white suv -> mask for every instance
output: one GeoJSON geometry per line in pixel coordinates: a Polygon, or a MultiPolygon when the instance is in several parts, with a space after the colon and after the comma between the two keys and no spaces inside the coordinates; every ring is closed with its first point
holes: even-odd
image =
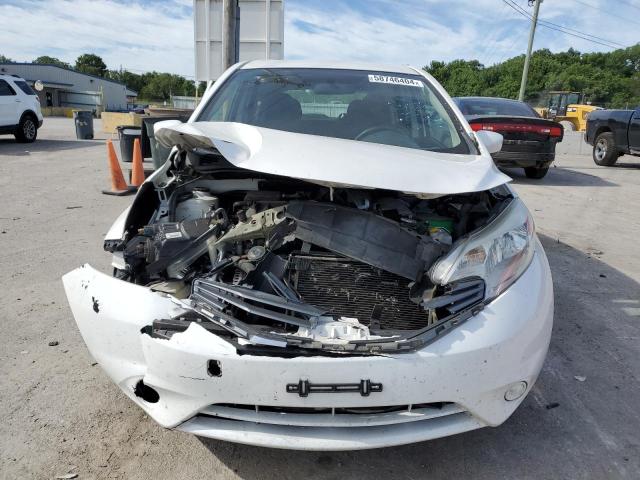
{"type": "Polygon", "coordinates": [[[35,141],[38,128],[42,125],[43,121],[39,100],[37,95],[31,88],[24,79],[12,75],[0,74],[0,134],[13,134],[19,142],[29,143],[35,141]]]}

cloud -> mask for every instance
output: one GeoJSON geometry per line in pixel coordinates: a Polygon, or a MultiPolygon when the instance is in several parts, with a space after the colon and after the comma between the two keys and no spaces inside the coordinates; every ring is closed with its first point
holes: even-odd
{"type": "MultiPolygon", "coordinates": [[[[500,0],[353,0],[348,2],[337,0],[289,0],[286,4],[285,31],[285,57],[299,59],[321,59],[366,60],[376,62],[410,64],[422,66],[433,60],[477,59],[488,66],[526,51],[530,21],[500,0]],[[319,32],[304,26],[319,26],[328,30],[319,32]]],[[[619,17],[606,14],[611,2],[604,0],[564,0],[560,2],[545,1],[541,6],[540,18],[574,29],[578,33],[585,33],[603,37],[627,46],[638,42],[637,27],[633,20],[640,11],[628,6],[629,19],[625,24],[623,4],[616,7],[619,17]]],[[[610,51],[606,47],[540,26],[536,33],[534,49],[547,48],[556,52],[572,47],[582,51],[610,51]]],[[[526,11],[533,13],[526,0],[513,0],[526,11]]]]}
{"type": "MultiPolygon", "coordinates": [[[[363,61],[424,66],[432,60],[477,59],[488,65],[525,52],[530,22],[500,0],[285,0],[285,57],[292,59],[363,61]]],[[[103,57],[109,68],[123,67],[135,72],[159,70],[194,76],[192,0],[0,0],[0,53],[19,61],[30,61],[41,55],[56,56],[72,64],[81,53],[96,53],[103,57]]],[[[565,0],[542,2],[540,18],[589,34],[607,38],[623,45],[637,43],[640,8],[628,3],[616,3],[615,12],[611,11],[611,0],[565,0]]],[[[581,51],[606,51],[611,49],[540,26],[537,30],[534,47],[561,51],[573,47],[581,51]]],[[[532,11],[525,0],[512,0],[528,12],[532,11]]]]}
{"type": "Polygon", "coordinates": [[[19,61],[30,61],[41,55],[51,55],[73,64],[78,55],[85,53],[95,53],[101,56],[110,69],[117,69],[121,65],[135,72],[155,70],[172,72],[193,76],[193,22],[190,3],[185,0],[144,3],[134,2],[118,2],[110,0],[26,0],[0,5],[0,16],[3,20],[0,30],[0,53],[19,61]]]}

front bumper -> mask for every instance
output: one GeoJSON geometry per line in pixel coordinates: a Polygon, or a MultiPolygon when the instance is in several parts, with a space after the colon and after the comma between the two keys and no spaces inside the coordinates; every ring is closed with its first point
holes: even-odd
{"type": "Polygon", "coordinates": [[[71,308],[89,351],[117,385],[160,424],[207,437],[269,447],[316,450],[350,450],[405,444],[449,435],[504,422],[524,398],[509,402],[504,399],[506,389],[515,382],[526,381],[530,390],[542,366],[550,340],[553,314],[553,295],[550,271],[542,248],[538,243],[532,264],[515,284],[478,314],[430,345],[417,352],[383,356],[286,358],[267,356],[238,355],[232,345],[196,324],[168,340],[153,338],[140,331],[155,319],[165,318],[174,305],[168,297],[100,273],[86,265],[65,275],[63,281],[71,308]],[[363,379],[383,384],[383,390],[366,396],[356,393],[312,393],[306,397],[287,391],[286,385],[305,380],[314,383],[355,383],[363,379]],[[141,380],[159,393],[159,401],[151,404],[135,394],[135,386],[141,380]],[[362,408],[395,407],[387,413],[365,413],[362,408]],[[207,367],[210,360],[217,362],[220,375],[212,375],[207,367]]]}

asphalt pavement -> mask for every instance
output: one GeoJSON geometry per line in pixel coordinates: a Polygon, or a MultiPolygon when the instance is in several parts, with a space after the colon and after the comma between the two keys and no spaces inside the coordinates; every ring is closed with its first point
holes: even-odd
{"type": "Polygon", "coordinates": [[[419,444],[371,451],[324,453],[272,450],[203,439],[159,427],[111,383],[87,352],[66,302],[60,276],[85,262],[109,272],[109,257],[102,249],[102,238],[112,222],[132,198],[101,195],[108,182],[105,140],[76,141],[71,119],[47,118],[35,144],[16,144],[12,137],[0,136],[0,255],[1,261],[0,316],[3,323],[0,356],[0,478],[50,478],[76,472],[80,479],[101,478],[144,479],[154,478],[279,479],[436,479],[467,478],[490,479],[640,479],[640,232],[640,158],[623,156],[615,167],[597,167],[588,154],[561,154],[546,178],[528,181],[520,171],[512,172],[514,186],[532,212],[553,273],[556,305],[555,325],[549,354],[537,384],[516,413],[503,425],[419,444]]]}

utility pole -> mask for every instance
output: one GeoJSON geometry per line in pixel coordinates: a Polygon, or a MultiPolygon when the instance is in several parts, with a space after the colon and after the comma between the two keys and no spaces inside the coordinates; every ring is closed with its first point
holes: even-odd
{"type": "Polygon", "coordinates": [[[520,88],[518,100],[520,101],[524,101],[524,98],[527,80],[530,61],[537,22],[540,5],[543,0],[529,0],[529,6],[533,1],[534,7],[534,12],[531,25],[529,36],[527,52],[525,59],[520,88]]]}
{"type": "Polygon", "coordinates": [[[237,41],[239,25],[238,18],[239,9],[238,4],[238,0],[223,0],[223,65],[225,69],[227,69],[238,61],[237,41]]]}

